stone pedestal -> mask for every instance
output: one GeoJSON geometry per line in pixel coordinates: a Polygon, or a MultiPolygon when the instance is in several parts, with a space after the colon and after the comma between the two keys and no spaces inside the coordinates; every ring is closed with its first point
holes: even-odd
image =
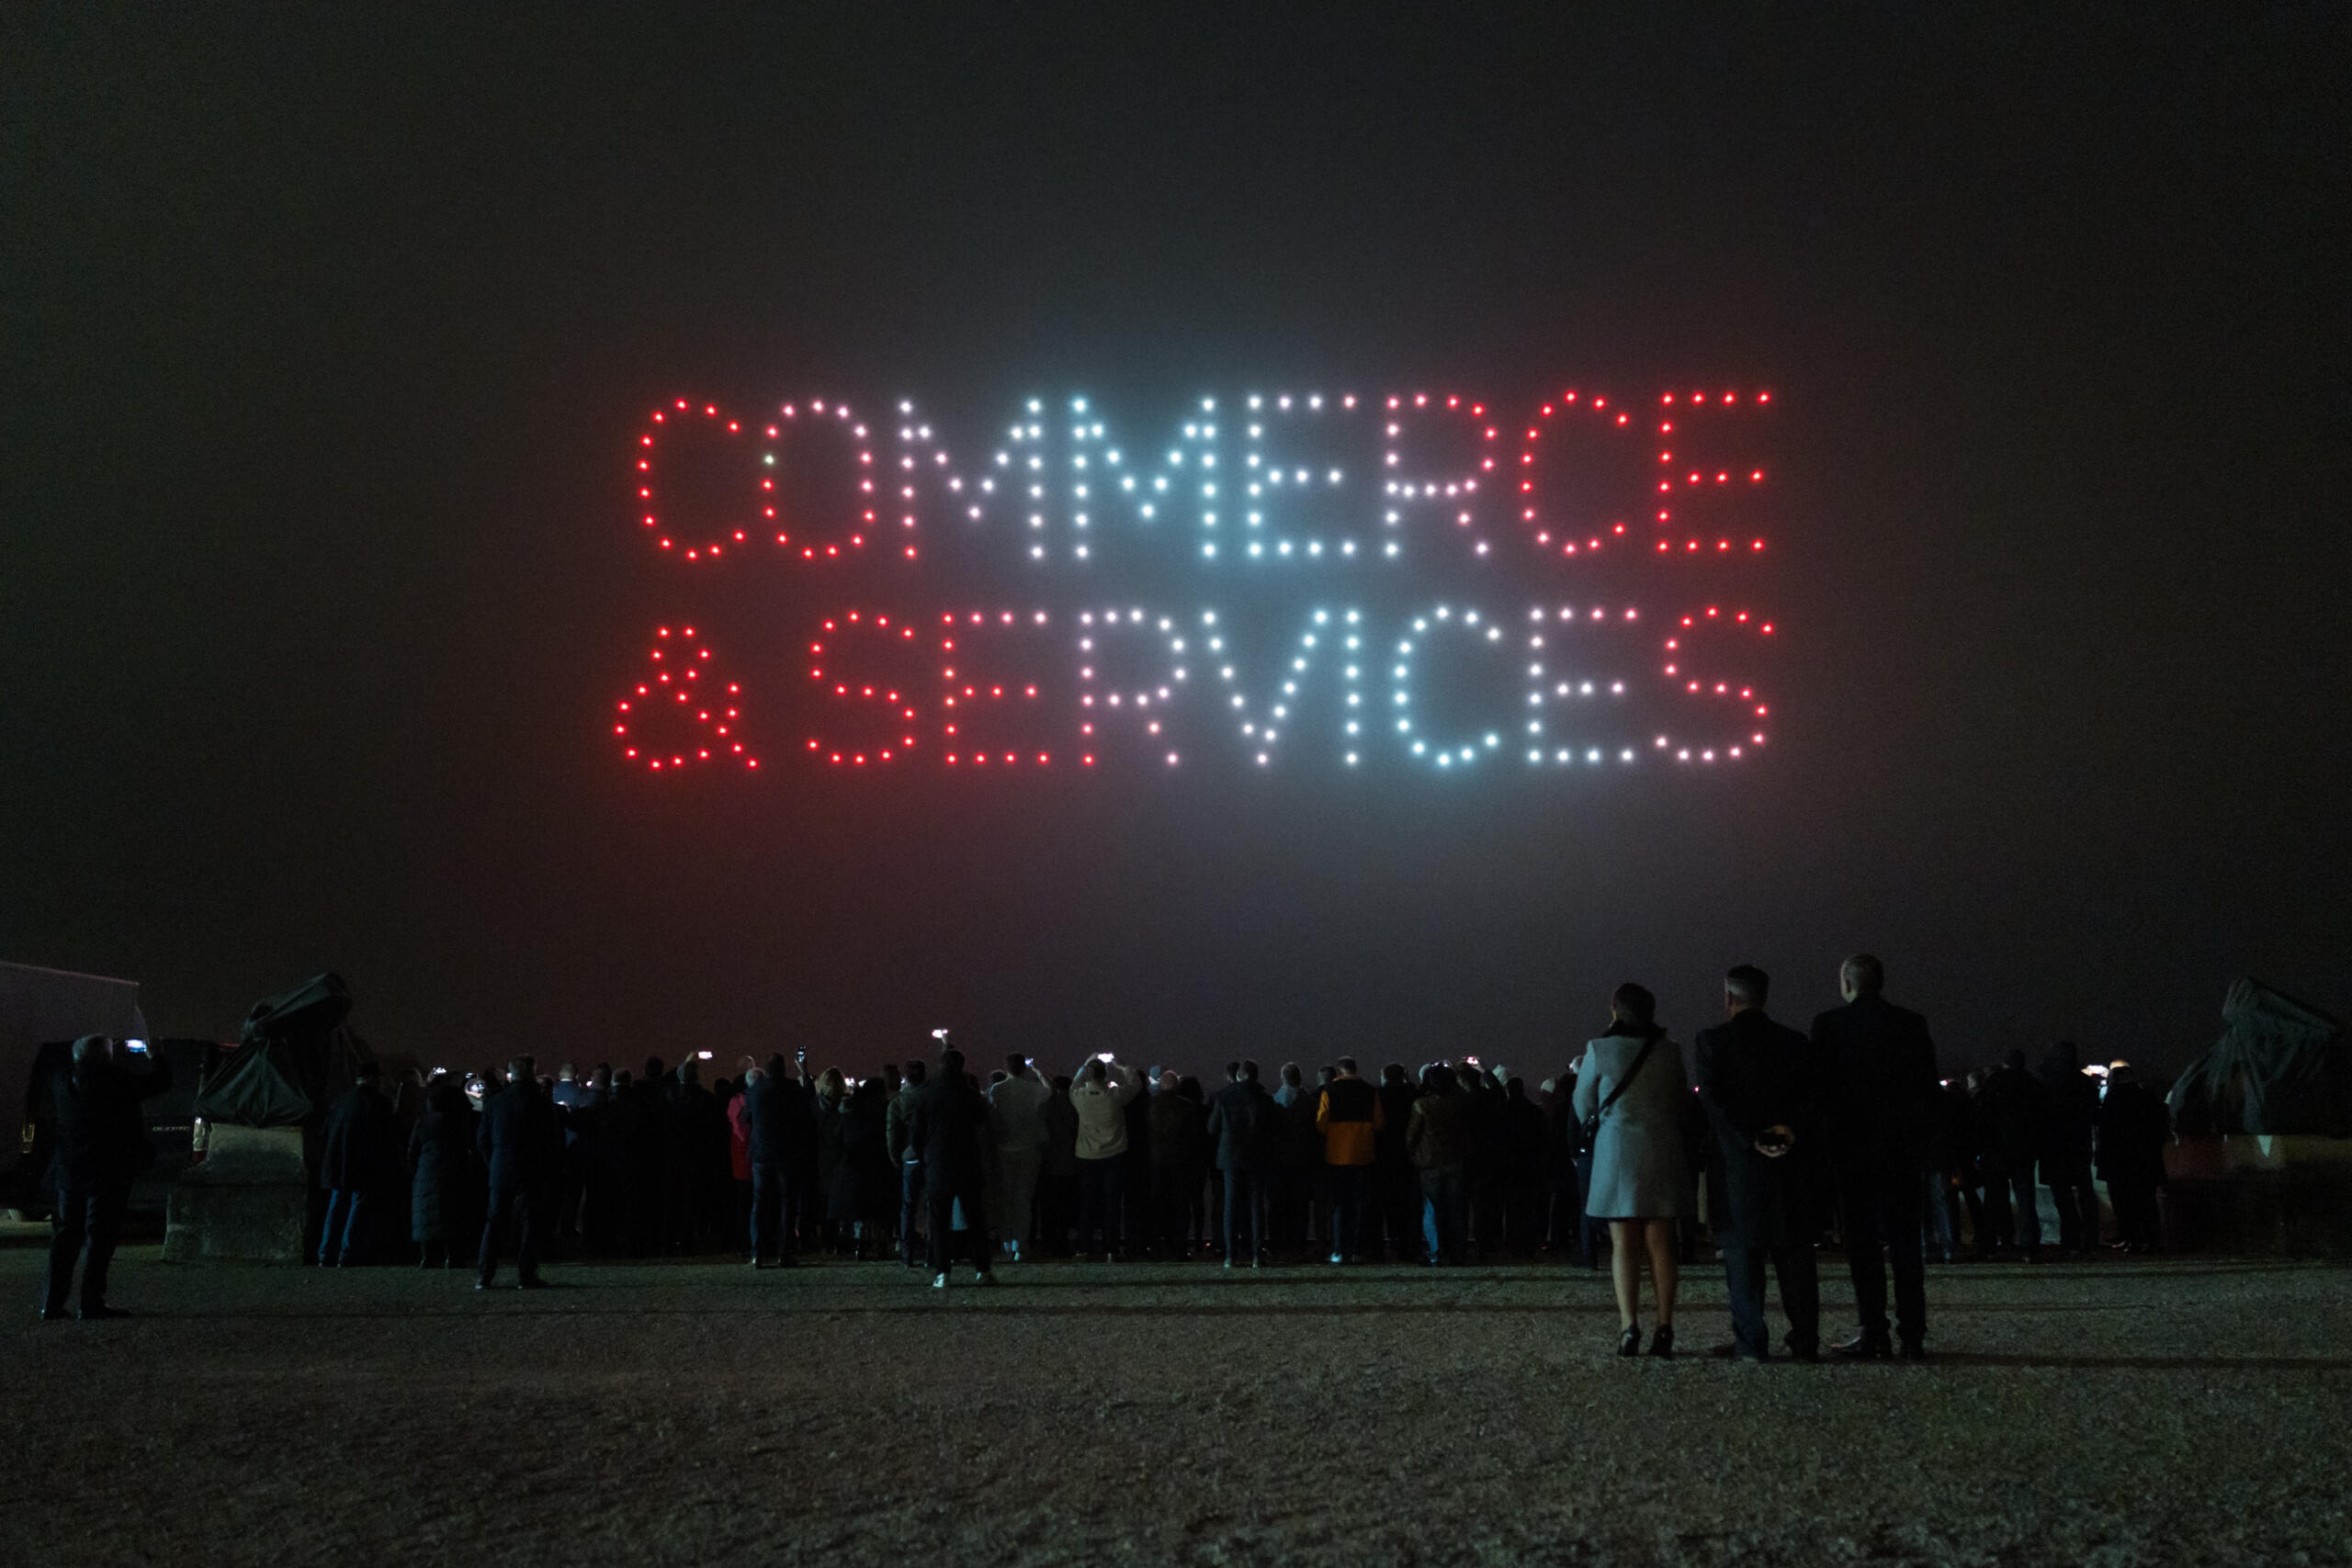
{"type": "Polygon", "coordinates": [[[168,1198],[164,1258],[171,1262],[223,1261],[300,1263],[303,1259],[310,1190],[300,1127],[256,1129],[215,1124],[207,1127],[205,1158],[175,1179],[168,1198]]]}

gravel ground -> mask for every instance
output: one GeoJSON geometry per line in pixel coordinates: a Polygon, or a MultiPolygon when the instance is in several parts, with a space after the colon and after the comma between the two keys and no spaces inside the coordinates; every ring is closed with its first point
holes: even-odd
{"type": "MultiPolygon", "coordinates": [[[[1694,1269],[1675,1362],[1617,1361],[1606,1278],[1543,1265],[1452,1271],[1036,1264],[942,1294],[897,1265],[825,1264],[771,1273],[716,1262],[550,1267],[551,1290],[475,1294],[462,1272],[174,1268],[134,1247],[119,1263],[114,1297],[139,1315],[101,1325],[36,1325],[38,1250],[0,1251],[0,1294],[24,1308],[0,1369],[17,1457],[0,1483],[0,1563],[2267,1563],[2352,1562],[2352,1275],[2333,1268],[2215,1261],[1930,1269],[1932,1364],[1733,1366],[1703,1353],[1728,1334],[1719,1275],[1694,1269]]],[[[1827,1327],[1851,1324],[1842,1261],[1824,1258],[1827,1327]]]]}

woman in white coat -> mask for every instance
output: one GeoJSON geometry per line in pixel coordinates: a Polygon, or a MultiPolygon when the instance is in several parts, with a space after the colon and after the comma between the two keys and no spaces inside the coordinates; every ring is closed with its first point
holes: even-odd
{"type": "Polygon", "coordinates": [[[1649,1258],[1657,1304],[1649,1353],[1663,1358],[1673,1354],[1673,1314],[1678,1282],[1677,1223],[1694,1204],[1692,1171],[1682,1129],[1690,1090],[1679,1046],[1654,1021],[1655,997],[1644,987],[1628,982],[1611,997],[1612,1025],[1603,1035],[1589,1043],[1577,1071],[1573,1108],[1581,1122],[1599,1114],[1586,1213],[1611,1225],[1612,1277],[1621,1320],[1620,1356],[1639,1355],[1642,1337],[1637,1314],[1642,1254],[1649,1258]]]}

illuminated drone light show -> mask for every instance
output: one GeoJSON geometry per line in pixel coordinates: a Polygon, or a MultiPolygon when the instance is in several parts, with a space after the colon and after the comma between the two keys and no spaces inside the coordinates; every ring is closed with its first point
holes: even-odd
{"type": "Polygon", "coordinates": [[[1569,388],[1517,418],[1461,393],[1250,392],[1190,403],[1164,442],[1128,442],[1087,398],[1026,400],[981,465],[967,472],[910,399],[871,423],[837,398],[796,399],[755,418],[684,397],[651,411],[634,451],[635,529],[680,570],[665,595],[697,613],[661,623],[611,724],[623,761],[652,773],[760,763],[760,739],[830,770],[1050,771],[1119,761],[1170,770],[1198,751],[1270,772],[1285,757],[1320,755],[1349,771],[1381,762],[1442,773],[1738,763],[1766,747],[1769,712],[1755,671],[1776,622],[1726,600],[1768,546],[1758,518],[1770,468],[1756,443],[1770,392],[1675,388],[1651,405],[1569,388]],[[784,570],[753,623],[728,623],[726,667],[693,585],[775,570],[784,570]],[[776,625],[804,678],[765,690],[762,737],[747,722],[746,678],[768,672],[776,625]],[[1028,604],[951,607],[958,574],[986,593],[1032,579],[1028,604]],[[1294,571],[1314,573],[1312,595],[1270,608],[1294,571]],[[1102,604],[1101,588],[1148,598],[1102,604]]]}

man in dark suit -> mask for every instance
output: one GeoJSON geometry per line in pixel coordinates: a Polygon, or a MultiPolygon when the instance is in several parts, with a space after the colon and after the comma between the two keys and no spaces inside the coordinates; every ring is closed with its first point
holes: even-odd
{"type": "Polygon", "coordinates": [[[1860,953],[1844,961],[1839,978],[1845,1005],[1816,1016],[1810,1033],[1826,1088],[1826,1139],[1836,1160],[1844,1233],[1861,1327],[1852,1338],[1831,1347],[1840,1357],[1883,1358],[1894,1350],[1886,1312],[1887,1273],[1891,1264],[1902,1353],[1912,1360],[1924,1356],[1925,1315],[1921,1192],[1939,1105],[1935,1052],[1923,1017],[1883,998],[1883,967],[1876,957],[1860,953]]]}
{"type": "MultiPolygon", "coordinates": [[[[796,1262],[790,1217],[792,1178],[804,1145],[814,1137],[808,1087],[799,1075],[788,1076],[781,1053],[770,1055],[763,1070],[752,1073],[745,1092],[752,1186],[750,1229],[755,1269],[773,1262],[788,1268],[796,1262]]],[[[799,1072],[805,1075],[805,1057],[799,1072]]]]}
{"type": "Polygon", "coordinates": [[[1716,1143],[1710,1168],[1710,1212],[1724,1258],[1734,1328],[1733,1359],[1763,1361],[1770,1359],[1764,1308],[1764,1270],[1768,1258],[1773,1266],[1790,1330],[1784,1342],[1796,1359],[1818,1359],[1818,1282],[1812,1246],[1814,1228],[1806,1195],[1817,1091],[1811,1046],[1804,1035],[1773,1021],[1764,1012],[1770,976],[1745,964],[1725,975],[1726,1023],[1698,1032],[1695,1041],[1697,1088],[1716,1143]]]}
{"type": "Polygon", "coordinates": [[[322,1126],[319,1180],[328,1198],[316,1258],[320,1267],[336,1267],[351,1262],[368,1240],[366,1223],[371,1199],[398,1173],[400,1156],[391,1105],[378,1090],[379,1070],[372,1061],[357,1067],[354,1087],[334,1101],[326,1113],[322,1126]]]}
{"type": "Polygon", "coordinates": [[[1241,1237],[1247,1236],[1246,1254],[1252,1268],[1261,1266],[1266,1250],[1270,1190],[1280,1162],[1276,1145],[1286,1123],[1276,1120],[1283,1112],[1260,1084],[1260,1067],[1253,1060],[1238,1065],[1238,1076],[1213,1100],[1205,1125],[1224,1189],[1222,1224],[1226,1269],[1235,1268],[1237,1256],[1245,1255],[1241,1237]]]}
{"type": "Polygon", "coordinates": [[[975,1283],[993,1283],[985,1199],[986,1177],[984,1146],[989,1140],[989,1107],[983,1093],[966,1077],[962,1053],[951,1048],[941,1052],[938,1073],[919,1091],[907,1126],[909,1149],[919,1153],[928,1211],[928,1251],[934,1288],[945,1289],[952,1259],[954,1210],[960,1199],[976,1265],[975,1283]]]}
{"type": "Polygon", "coordinates": [[[562,1168],[561,1126],[554,1107],[538,1088],[532,1057],[520,1056],[508,1063],[506,1088],[485,1100],[476,1146],[489,1171],[489,1208],[480,1251],[477,1290],[488,1290],[494,1280],[503,1235],[511,1214],[516,1215],[520,1232],[516,1254],[519,1286],[534,1290],[543,1283],[537,1272],[537,1248],[543,1207],[552,1196],[562,1168]]]}
{"type": "Polygon", "coordinates": [[[79,1314],[85,1321],[123,1315],[105,1302],[107,1275],[134,1177],[148,1148],[140,1101],[170,1088],[169,1065],[147,1059],[143,1050],[122,1053],[144,1066],[120,1064],[113,1039],[97,1034],[74,1041],[69,1070],[54,1079],[54,1145],[51,1170],[57,1203],[42,1295],[41,1320],[62,1320],[77,1258],[83,1269],[79,1314]]]}

